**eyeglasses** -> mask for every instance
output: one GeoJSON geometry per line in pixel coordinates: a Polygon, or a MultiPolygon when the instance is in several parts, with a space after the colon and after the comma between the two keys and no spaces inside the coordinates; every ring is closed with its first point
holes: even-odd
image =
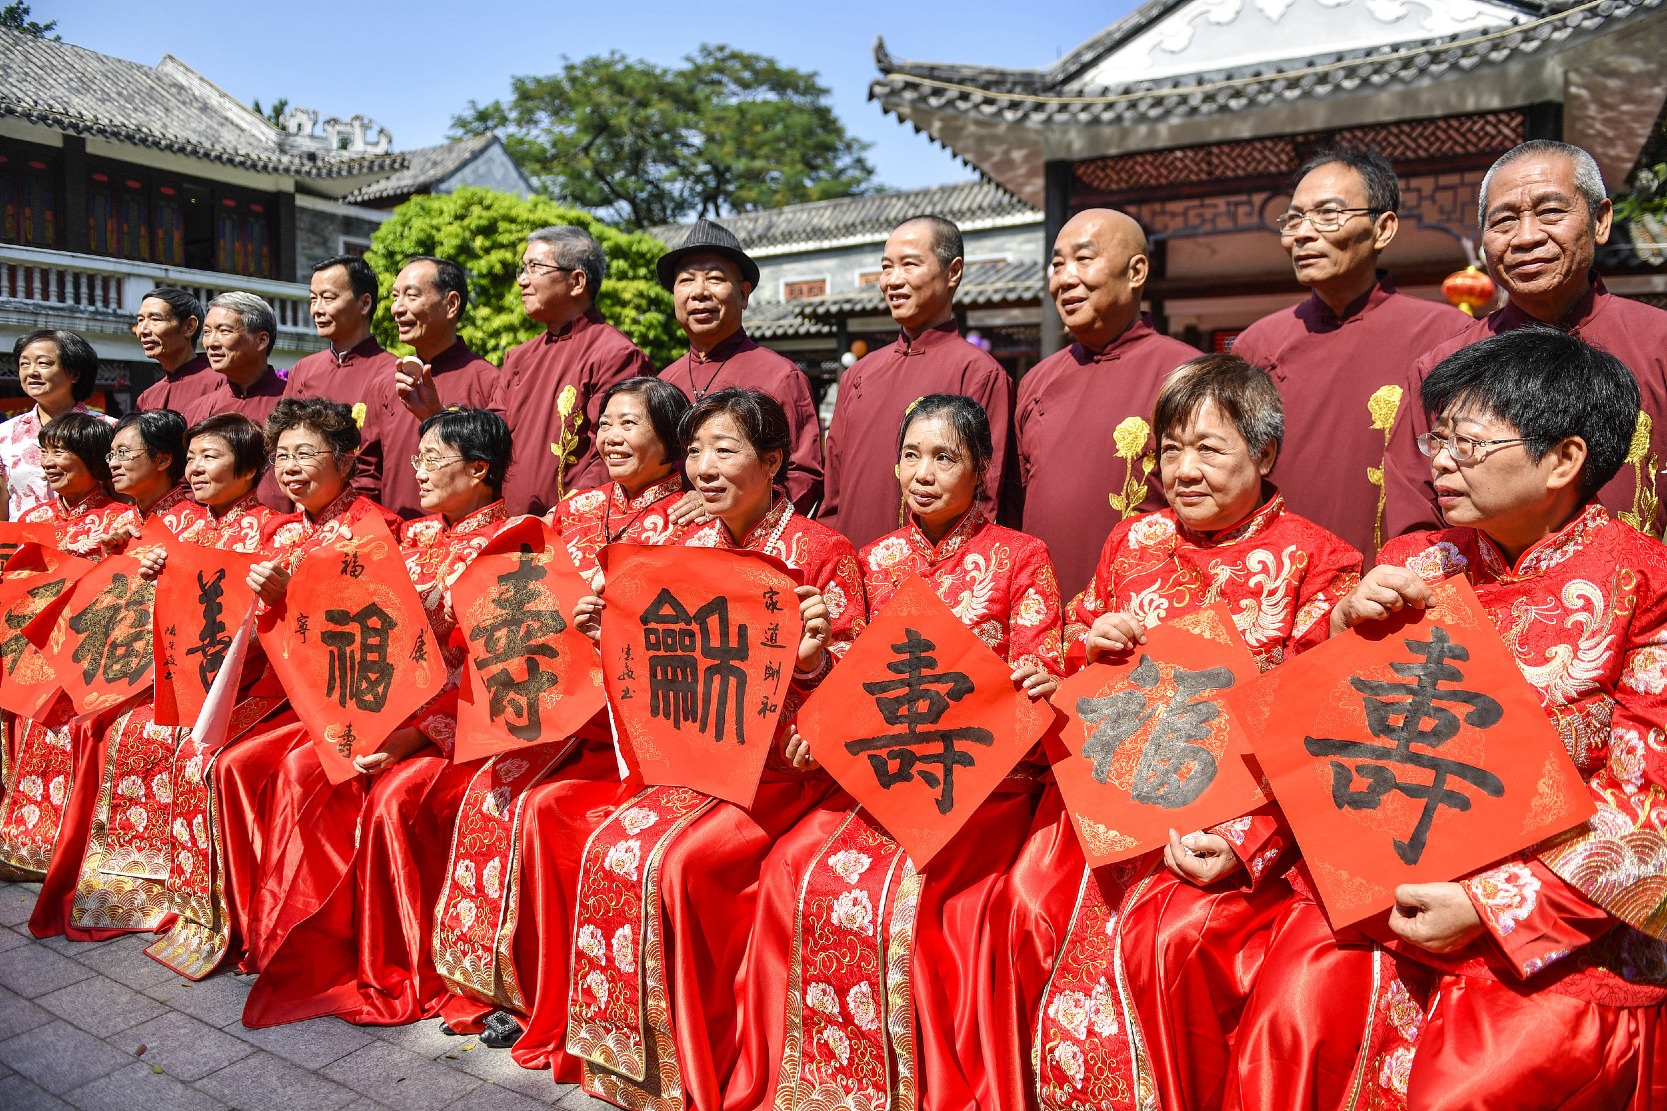
{"type": "Polygon", "coordinates": [[[1316,232],[1331,232],[1340,229],[1346,221],[1356,215],[1380,213],[1384,210],[1369,207],[1359,208],[1324,207],[1310,210],[1291,210],[1273,218],[1272,222],[1282,235],[1295,235],[1305,219],[1316,232]]]}
{"type": "Polygon", "coordinates": [[[531,260],[521,262],[517,272],[519,277],[537,277],[549,273],[556,272],[571,273],[581,268],[572,268],[531,260]]]}
{"type": "Polygon", "coordinates": [[[315,465],[318,458],[324,453],[315,448],[309,447],[302,447],[292,452],[285,450],[280,450],[273,453],[272,461],[275,467],[281,467],[292,463],[305,468],[309,468],[315,465]]]}
{"type": "Polygon", "coordinates": [[[119,463],[124,464],[130,460],[149,454],[142,450],[125,449],[115,449],[107,453],[105,457],[106,462],[113,464],[119,463]]]}
{"type": "Polygon", "coordinates": [[[1423,455],[1433,458],[1444,448],[1456,464],[1466,464],[1481,461],[1500,447],[1524,442],[1522,438],[1482,440],[1460,435],[1442,436],[1433,432],[1420,435],[1416,440],[1423,455]]]}
{"type": "Polygon", "coordinates": [[[433,473],[441,467],[462,460],[462,456],[446,457],[414,455],[410,457],[410,465],[415,473],[433,473]]]}

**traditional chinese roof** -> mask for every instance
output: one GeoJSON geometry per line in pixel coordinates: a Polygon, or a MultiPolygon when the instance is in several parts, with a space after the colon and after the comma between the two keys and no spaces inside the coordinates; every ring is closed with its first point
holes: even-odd
{"type": "Polygon", "coordinates": [[[744,321],[746,332],[756,340],[796,338],[834,335],[835,329],[831,323],[812,319],[798,311],[802,301],[776,301],[752,300],[746,309],[744,321]]]}
{"type": "MultiPolygon", "coordinates": [[[[753,301],[746,310],[746,330],[757,339],[832,335],[837,317],[883,315],[888,313],[877,282],[854,290],[838,291],[821,296],[790,301],[753,301]]],[[[1045,287],[1042,262],[1034,260],[970,263],[954,300],[958,308],[1000,308],[1037,305],[1045,287]]]]}
{"type": "Polygon", "coordinates": [[[1664,10],[1664,0],[1210,0],[1154,0],[1044,69],[1019,69],[909,61],[894,58],[880,39],[874,49],[880,75],[869,96],[1023,198],[1040,205],[1044,162],[1181,146],[1221,137],[1222,117],[1231,112],[1234,137],[1296,132],[1320,125],[1402,118],[1417,91],[1426,116],[1563,99],[1563,71],[1547,62],[1664,10]],[[1427,93],[1445,82],[1464,84],[1452,106],[1427,93]],[[1300,109],[1321,100],[1329,105],[1315,120],[1302,117],[1300,109]],[[1520,81],[1500,79],[1513,66],[1520,81]]]}
{"type": "Polygon", "coordinates": [[[256,171],[312,179],[340,179],[387,174],[406,167],[406,155],[364,155],[305,149],[257,113],[169,54],[155,68],[46,38],[0,28],[0,114],[66,133],[129,143],[256,171]]]}
{"type": "Polygon", "coordinates": [[[402,156],[406,161],[405,169],[356,190],[343,199],[351,203],[361,203],[428,191],[467,165],[500,140],[494,135],[486,134],[403,152],[402,156]]]}
{"type": "MultiPolygon", "coordinates": [[[[939,214],[955,222],[964,232],[1041,220],[1041,213],[997,185],[983,180],[831,199],[721,217],[717,220],[737,236],[749,254],[758,257],[883,240],[902,220],[925,213],[939,214]]],[[[679,245],[692,224],[679,224],[650,228],[651,234],[673,247],[679,245]]]]}

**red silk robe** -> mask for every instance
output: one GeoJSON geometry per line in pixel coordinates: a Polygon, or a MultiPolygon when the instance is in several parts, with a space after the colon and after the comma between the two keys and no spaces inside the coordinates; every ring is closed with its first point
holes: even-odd
{"type": "MultiPolygon", "coordinates": [[[[1039,788],[1040,766],[1026,760],[969,818],[967,824],[920,872],[889,834],[841,790],[783,836],[763,866],[754,936],[741,982],[743,1052],[724,1096],[731,1109],[836,1105],[965,1108],[988,1086],[974,1022],[975,998],[988,986],[977,961],[979,932],[993,889],[1019,852],[1039,788]]],[[[859,556],[871,609],[877,612],[905,581],[919,574],[992,651],[1016,666],[1033,663],[1057,675],[1063,670],[1061,602],[1047,547],[1034,537],[986,522],[975,508],[935,545],[912,523],[866,547],[859,556]]]]}
{"type": "MultiPolygon", "coordinates": [[[[995,1009],[985,1025],[992,1075],[1010,1083],[988,1094],[993,1106],[1022,1106],[1027,1097],[1045,1108],[1125,1109],[1155,1098],[1166,1108],[1209,1107],[1220,1091],[1238,1010],[1255,977],[1260,944],[1290,892],[1278,878],[1291,835],[1271,806],[1215,827],[1244,865],[1243,871],[1204,889],[1173,876],[1154,852],[1098,870],[1087,869],[1056,789],[1050,789],[1025,850],[1010,873],[984,949],[996,983],[982,1003],[995,1009]],[[1030,1092],[1022,1085],[1029,1064],[1030,1092]]],[[[1097,616],[1120,609],[1152,625],[1222,600],[1229,605],[1237,628],[1262,670],[1327,638],[1330,609],[1359,581],[1360,554],[1337,537],[1285,509],[1282,497],[1275,493],[1249,519],[1212,537],[1192,532],[1168,509],[1123,522],[1109,535],[1090,587],[1072,603],[1066,632],[1070,659],[1084,661],[1086,634],[1097,616]]]]}
{"type": "MultiPolygon", "coordinates": [[[[86,759],[77,759],[71,728],[74,712],[67,696],[61,693],[37,720],[14,718],[9,722],[10,744],[6,774],[6,793],[0,804],[0,865],[30,879],[43,877],[54,859],[55,847],[66,820],[71,820],[77,773],[85,774],[86,759]]],[[[56,495],[22,514],[21,522],[51,524],[56,548],[64,553],[95,561],[104,557],[106,542],[141,528],[141,518],[133,506],[115,501],[100,487],[67,508],[56,495]]],[[[83,792],[74,811],[85,821],[88,796],[83,792]]]]}
{"type": "Polygon", "coordinates": [[[453,764],[450,758],[455,733],[457,689],[466,653],[449,600],[450,586],[509,519],[500,500],[448,526],[441,516],[427,516],[406,525],[401,550],[448,668],[447,687],[406,722],[432,742],[383,773],[329,786],[312,748],[299,749],[288,756],[267,802],[272,815],[291,808],[299,818],[282,822],[296,831],[287,844],[263,863],[263,884],[256,903],[256,921],[280,939],[264,949],[263,973],[246,1001],[244,1023],[255,1028],[331,1014],[358,1023],[403,1024],[429,1015],[445,989],[430,957],[435,905],[446,873],[445,848],[474,766],[453,764]]]}
{"type": "MultiPolygon", "coordinates": [[[[437,1004],[448,1025],[460,1032],[478,1031],[485,1016],[497,1008],[515,1013],[526,1027],[511,1053],[524,1068],[550,1068],[559,1082],[578,1081],[579,1063],[565,1052],[568,983],[573,917],[581,852],[592,833],[631,794],[622,782],[605,712],[572,737],[478,762],[452,834],[449,869],[436,918],[432,957],[450,990],[437,1004]]],[[[673,539],[669,513],[683,495],[681,476],[675,471],[630,497],[616,484],[571,494],[552,509],[552,525],[562,538],[577,570],[599,590],[603,584],[597,556],[609,542],[661,545],[673,539]]]]}
{"type": "MultiPolygon", "coordinates": [[[[190,821],[173,823],[174,846],[168,883],[178,918],[170,931],[146,951],[187,979],[202,979],[250,937],[251,914],[261,858],[285,834],[261,821],[261,800],[267,785],[292,749],[311,743],[305,728],[286,707],[280,715],[281,687],[258,677],[251,688],[250,671],[265,662],[252,643],[240,687],[245,696],[234,710],[224,747],[211,751],[191,740],[180,747],[183,769],[175,776],[175,811],[189,810],[190,821]]],[[[366,513],[379,513],[396,533],[401,522],[374,503],[347,489],[315,516],[304,513],[276,514],[267,520],[255,549],[291,570],[308,551],[335,538],[343,527],[366,513]]],[[[216,528],[245,532],[247,523],[222,524],[216,528]]]]}
{"type": "Polygon", "coordinates": [[[779,746],[797,707],[849,646],[866,621],[867,608],[856,552],[843,536],[798,515],[782,497],[745,537],[736,540],[720,520],[694,529],[683,540],[686,545],[761,550],[797,569],[823,593],[832,628],[826,664],[818,675],[793,677],[756,799],[748,810],[689,789],[661,786],[638,791],[596,830],[585,849],[579,879],[566,1051],[584,1059],[582,1078],[586,1091],[626,1107],[715,1109],[738,1052],[736,980],[751,933],[761,863],[770,847],[830,790],[825,773],[799,771],[786,763],[779,746]]]}
{"type": "Polygon", "coordinates": [[[1593,1107],[1642,1109],[1667,1106],[1667,941],[1663,940],[1660,860],[1667,855],[1667,743],[1667,556],[1660,544],[1615,521],[1601,505],[1591,505],[1556,534],[1531,547],[1513,565],[1483,533],[1469,527],[1410,534],[1385,545],[1381,562],[1406,566],[1431,580],[1464,573],[1559,731],[1599,810],[1585,828],[1460,880],[1486,930],[1454,953],[1441,955],[1392,939],[1393,964],[1364,947],[1342,944],[1316,928],[1312,908],[1277,937],[1249,1006],[1236,1059],[1239,1086],[1230,1107],[1319,1107],[1332,1102],[1334,1086],[1310,1084],[1312,1074],[1364,1086],[1375,1106],[1428,1109],[1593,1107]],[[1373,1017],[1387,1014],[1396,1036],[1355,1056],[1373,1017]],[[1304,964],[1332,973],[1318,980],[1304,964]]]}

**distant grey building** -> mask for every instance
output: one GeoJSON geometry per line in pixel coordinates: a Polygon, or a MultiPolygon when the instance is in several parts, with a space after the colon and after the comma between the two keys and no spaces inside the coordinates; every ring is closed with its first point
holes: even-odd
{"type": "Polygon", "coordinates": [[[0,408],[18,395],[9,349],[18,334],[38,326],[66,327],[87,336],[102,357],[101,385],[122,408],[157,374],[129,332],[139,296],[157,284],[180,284],[206,299],[229,288],[249,289],[273,302],[280,322],[273,363],[284,367],[320,346],[307,313],[307,281],[313,261],[330,255],[363,250],[393,207],[411,196],[476,184],[528,196],[532,188],[494,136],[397,153],[387,132],[365,116],[323,119],[311,109],[291,109],[278,128],[172,55],[153,67],[0,28],[0,408]]]}

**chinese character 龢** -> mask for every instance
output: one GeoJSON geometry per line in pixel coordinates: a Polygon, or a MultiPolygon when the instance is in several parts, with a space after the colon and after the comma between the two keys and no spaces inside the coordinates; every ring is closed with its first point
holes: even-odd
{"type": "Polygon", "coordinates": [[[720,742],[725,739],[726,722],[733,724],[736,743],[744,745],[745,709],[747,674],[739,663],[749,658],[749,627],[744,623],[736,624],[732,635],[727,597],[716,597],[692,613],[667,589],[662,589],[641,617],[649,674],[650,715],[667,719],[676,728],[685,720],[697,721],[699,731],[720,742]]]}

